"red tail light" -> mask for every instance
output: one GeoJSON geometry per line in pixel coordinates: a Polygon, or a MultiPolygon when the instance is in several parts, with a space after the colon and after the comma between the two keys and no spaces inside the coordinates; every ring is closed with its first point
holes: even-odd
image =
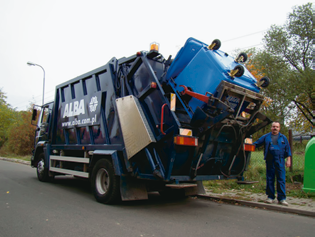
{"type": "Polygon", "coordinates": [[[244,144],[243,150],[248,151],[254,152],[255,150],[255,145],[251,144],[244,144]]]}
{"type": "Polygon", "coordinates": [[[179,136],[181,135],[174,137],[174,144],[178,145],[193,146],[198,146],[198,139],[196,137],[188,136],[179,136]]]}

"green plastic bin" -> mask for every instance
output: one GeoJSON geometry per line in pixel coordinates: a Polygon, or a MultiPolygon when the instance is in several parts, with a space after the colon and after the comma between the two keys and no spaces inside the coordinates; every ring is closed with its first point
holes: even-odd
{"type": "Polygon", "coordinates": [[[304,185],[303,190],[306,192],[311,193],[315,193],[315,137],[313,137],[307,144],[305,152],[305,157],[304,176],[304,185]]]}

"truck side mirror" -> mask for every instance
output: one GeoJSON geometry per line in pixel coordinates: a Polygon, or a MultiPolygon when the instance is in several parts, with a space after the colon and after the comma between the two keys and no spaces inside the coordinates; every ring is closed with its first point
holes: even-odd
{"type": "Polygon", "coordinates": [[[32,117],[32,121],[36,121],[37,115],[37,110],[35,109],[33,109],[32,117]]]}

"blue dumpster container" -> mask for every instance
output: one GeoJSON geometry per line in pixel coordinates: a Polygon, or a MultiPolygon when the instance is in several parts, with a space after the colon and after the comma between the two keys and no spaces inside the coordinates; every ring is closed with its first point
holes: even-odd
{"type": "MultiPolygon", "coordinates": [[[[173,79],[176,84],[176,90],[181,91],[184,89],[179,85],[184,85],[197,93],[205,95],[207,92],[216,95],[216,90],[222,80],[258,93],[261,89],[256,85],[257,81],[243,65],[245,72],[241,77],[231,77],[228,73],[236,67],[239,63],[234,61],[232,57],[220,50],[212,50],[208,49],[207,45],[193,38],[189,38],[183,47],[176,56],[167,74],[166,79],[168,80],[173,79]]],[[[197,107],[203,107],[205,103],[195,98],[192,98],[189,103],[190,108],[195,111],[197,107]]],[[[235,98],[230,98],[230,102],[235,104],[235,108],[237,106],[237,102],[235,103],[235,98]]]]}

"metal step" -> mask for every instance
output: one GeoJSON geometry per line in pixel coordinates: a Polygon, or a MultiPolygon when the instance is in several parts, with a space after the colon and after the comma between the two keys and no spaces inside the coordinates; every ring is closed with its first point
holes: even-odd
{"type": "Polygon", "coordinates": [[[165,186],[170,188],[179,189],[184,188],[197,187],[197,184],[187,183],[181,183],[179,184],[166,184],[165,186]]]}

